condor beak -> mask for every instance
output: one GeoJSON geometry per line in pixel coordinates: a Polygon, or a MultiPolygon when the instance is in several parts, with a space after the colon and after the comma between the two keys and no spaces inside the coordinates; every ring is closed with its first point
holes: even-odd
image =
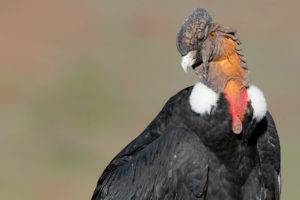
{"type": "Polygon", "coordinates": [[[181,61],[181,65],[184,71],[187,72],[187,68],[190,67],[192,67],[196,60],[196,50],[192,50],[194,51],[190,51],[187,55],[183,56],[182,55],[181,61]]]}

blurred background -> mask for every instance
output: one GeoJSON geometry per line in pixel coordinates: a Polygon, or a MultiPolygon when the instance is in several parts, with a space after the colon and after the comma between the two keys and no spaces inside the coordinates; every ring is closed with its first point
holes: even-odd
{"type": "Polygon", "coordinates": [[[98,179],[104,168],[115,155],[147,126],[170,97],[180,90],[195,83],[197,79],[193,72],[184,73],[180,66],[180,57],[175,45],[177,30],[185,19],[196,6],[206,8],[211,14],[216,22],[237,28],[244,52],[248,60],[253,84],[258,86],[263,90],[267,100],[269,109],[275,118],[282,145],[282,176],[283,188],[282,199],[299,199],[300,191],[297,186],[300,179],[300,147],[298,130],[300,106],[299,82],[300,68],[297,60],[300,52],[299,1],[295,0],[209,1],[154,0],[150,1],[140,0],[113,1],[105,0],[38,0],[16,1],[2,0],[0,4],[0,158],[0,199],[14,200],[59,199],[90,199],[98,179]]]}

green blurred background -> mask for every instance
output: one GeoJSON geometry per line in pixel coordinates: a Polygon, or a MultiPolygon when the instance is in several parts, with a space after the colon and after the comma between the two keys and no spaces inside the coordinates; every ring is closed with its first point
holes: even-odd
{"type": "Polygon", "coordinates": [[[195,7],[204,7],[210,12],[216,22],[237,28],[245,54],[248,60],[253,84],[259,86],[264,92],[268,102],[268,106],[276,121],[282,145],[282,172],[283,188],[282,199],[299,199],[300,191],[297,186],[300,179],[300,147],[298,134],[300,105],[299,82],[300,68],[298,64],[300,40],[299,36],[300,2],[295,0],[259,0],[245,1],[229,0],[225,1],[139,0],[114,1],[104,0],[29,0],[25,1],[11,0],[2,0],[0,5],[0,189],[0,199],[20,199],[24,200],[51,199],[90,199],[99,176],[112,157],[141,132],[160,110],[169,97],[185,87],[194,84],[197,80],[193,72],[185,74],[180,66],[180,57],[175,45],[177,30],[184,20],[195,7]]]}

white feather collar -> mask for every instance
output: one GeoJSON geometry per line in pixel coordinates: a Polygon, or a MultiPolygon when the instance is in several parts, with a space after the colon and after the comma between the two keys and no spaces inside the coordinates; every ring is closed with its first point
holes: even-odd
{"type": "MultiPolygon", "coordinates": [[[[213,108],[217,106],[217,102],[220,95],[215,92],[199,81],[197,84],[195,84],[192,90],[191,94],[189,98],[189,102],[192,110],[196,113],[201,114],[210,114],[213,108]]],[[[265,98],[261,90],[259,89],[255,86],[251,85],[247,90],[248,94],[248,97],[253,109],[253,118],[258,122],[263,119],[267,111],[267,106],[265,98]]]]}

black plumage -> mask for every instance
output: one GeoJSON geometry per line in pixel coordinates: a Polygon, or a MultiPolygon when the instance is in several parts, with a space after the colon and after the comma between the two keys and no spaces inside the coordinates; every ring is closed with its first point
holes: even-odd
{"type": "Polygon", "coordinates": [[[144,131],[115,157],[104,171],[98,182],[92,200],[109,199],[195,199],[216,200],[224,199],[249,200],[260,199],[264,200],[279,199],[279,185],[278,180],[280,168],[280,153],[279,140],[273,120],[269,112],[258,124],[252,117],[252,106],[248,105],[247,113],[243,122],[243,132],[239,135],[233,134],[231,128],[231,117],[228,113],[228,104],[225,98],[221,95],[216,106],[210,114],[200,115],[192,111],[189,104],[189,98],[192,86],[183,90],[171,98],[157,116],[144,131]]]}

